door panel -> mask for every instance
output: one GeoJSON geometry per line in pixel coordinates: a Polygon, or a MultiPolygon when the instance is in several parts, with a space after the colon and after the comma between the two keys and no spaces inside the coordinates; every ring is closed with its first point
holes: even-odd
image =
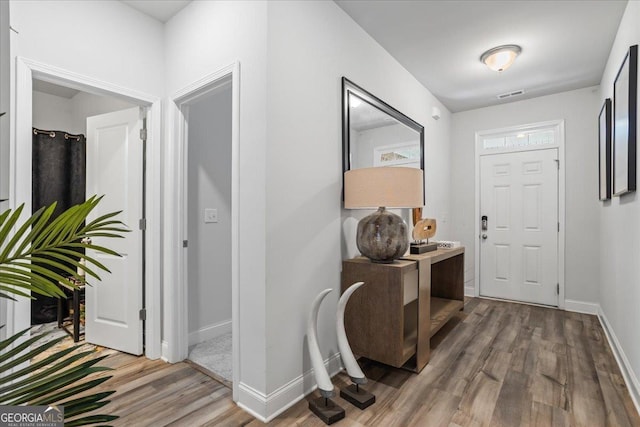
{"type": "Polygon", "coordinates": [[[142,164],[143,146],[140,136],[141,122],[139,108],[134,108],[87,118],[87,195],[105,195],[90,219],[115,211],[123,211],[118,217],[130,230],[123,239],[95,238],[94,244],[111,248],[118,253],[120,257],[90,252],[91,256],[95,257],[112,272],[101,274],[102,281],[86,288],[86,340],[91,343],[138,355],[143,353],[142,328],[139,311],[143,307],[142,294],[142,260],[142,231],[137,227],[143,211],[142,164]]]}
{"type": "Polygon", "coordinates": [[[481,214],[488,217],[488,230],[483,230],[480,247],[480,295],[557,306],[558,260],[558,186],[557,148],[482,156],[480,160],[481,214]]]}

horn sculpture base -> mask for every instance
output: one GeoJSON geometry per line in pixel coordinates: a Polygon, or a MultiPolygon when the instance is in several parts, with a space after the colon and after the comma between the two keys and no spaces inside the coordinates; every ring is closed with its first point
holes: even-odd
{"type": "Polygon", "coordinates": [[[375,403],[375,396],[362,388],[357,384],[352,384],[348,386],[341,389],[340,393],[340,397],[357,407],[363,410],[375,403]]]}
{"type": "Polygon", "coordinates": [[[343,408],[339,406],[329,398],[321,397],[309,401],[309,409],[326,424],[329,425],[344,418],[345,418],[345,412],[343,408]]]}

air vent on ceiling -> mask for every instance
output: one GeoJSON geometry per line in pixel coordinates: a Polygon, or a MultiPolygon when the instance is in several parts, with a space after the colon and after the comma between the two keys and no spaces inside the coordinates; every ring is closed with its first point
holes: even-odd
{"type": "Polygon", "coordinates": [[[520,89],[522,90],[518,90],[510,92],[497,95],[497,98],[500,99],[504,99],[512,97],[517,96],[523,95],[525,93],[524,89],[520,89]]]}

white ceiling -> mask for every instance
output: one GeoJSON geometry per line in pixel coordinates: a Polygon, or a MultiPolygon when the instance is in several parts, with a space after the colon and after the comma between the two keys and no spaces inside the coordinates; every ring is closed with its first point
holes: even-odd
{"type": "Polygon", "coordinates": [[[126,4],[162,22],[166,22],[192,1],[190,0],[121,0],[126,4]]]}
{"type": "Polygon", "coordinates": [[[627,2],[611,0],[524,1],[389,1],[336,0],[337,4],[453,112],[461,111],[595,85],[599,84],[621,18],[627,2]],[[500,74],[490,70],[480,62],[479,57],[486,50],[502,44],[519,44],[523,50],[512,67],[500,74]],[[505,100],[497,100],[496,95],[523,89],[525,94],[505,100]]]}

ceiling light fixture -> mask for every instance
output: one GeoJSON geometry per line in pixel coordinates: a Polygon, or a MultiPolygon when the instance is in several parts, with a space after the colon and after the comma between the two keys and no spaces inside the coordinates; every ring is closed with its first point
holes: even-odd
{"type": "Polygon", "coordinates": [[[517,45],[503,45],[488,50],[481,55],[480,60],[490,69],[498,72],[502,72],[511,66],[515,60],[515,59],[522,51],[521,47],[517,45]]]}

